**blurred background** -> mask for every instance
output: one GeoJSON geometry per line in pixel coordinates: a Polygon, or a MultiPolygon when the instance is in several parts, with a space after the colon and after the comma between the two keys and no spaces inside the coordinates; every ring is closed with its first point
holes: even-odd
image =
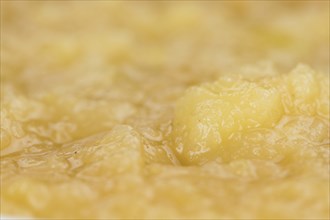
{"type": "MultiPolygon", "coordinates": [[[[29,84],[30,78],[38,77],[40,83],[51,75],[83,73],[94,71],[107,71],[114,68],[136,68],[154,72],[156,74],[189,74],[189,80],[207,77],[244,66],[264,62],[271,62],[285,71],[293,68],[299,62],[305,63],[319,70],[329,72],[329,1],[233,1],[205,2],[128,1],[1,1],[1,55],[2,73],[5,78],[16,77],[29,84]]],[[[51,80],[57,81],[55,76],[51,80]]]]}

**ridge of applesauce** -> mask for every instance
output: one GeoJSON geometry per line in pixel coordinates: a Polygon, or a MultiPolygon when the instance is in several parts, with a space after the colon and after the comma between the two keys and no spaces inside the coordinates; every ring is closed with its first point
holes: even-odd
{"type": "Polygon", "coordinates": [[[228,162],[239,159],[261,159],[279,161],[295,154],[297,146],[288,137],[284,138],[283,133],[288,132],[294,136],[303,126],[310,124],[312,129],[303,131],[312,136],[311,141],[329,140],[329,103],[329,78],[324,74],[317,73],[305,65],[298,65],[291,73],[260,77],[256,79],[250,80],[241,76],[225,76],[212,83],[206,83],[199,86],[195,86],[187,90],[181,99],[177,102],[173,124],[173,131],[172,136],[173,148],[180,162],[185,165],[200,165],[212,160],[217,159],[224,162],[228,162]]]}

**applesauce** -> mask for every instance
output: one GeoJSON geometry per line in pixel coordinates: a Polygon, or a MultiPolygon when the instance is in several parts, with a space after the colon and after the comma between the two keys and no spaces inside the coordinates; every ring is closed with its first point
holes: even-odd
{"type": "Polygon", "coordinates": [[[18,217],[72,219],[318,219],[330,218],[329,173],[329,95],[329,1],[282,1],[184,2],[30,1],[1,1],[1,215],[18,217]]]}

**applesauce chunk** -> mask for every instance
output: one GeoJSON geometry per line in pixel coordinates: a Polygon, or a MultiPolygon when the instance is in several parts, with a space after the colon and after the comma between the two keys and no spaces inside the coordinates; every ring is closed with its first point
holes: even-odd
{"type": "MultiPolygon", "coordinates": [[[[310,120],[319,131],[314,132],[318,139],[323,139],[327,136],[328,126],[326,121],[329,117],[329,112],[326,103],[328,96],[325,90],[329,89],[327,75],[318,74],[306,66],[300,65],[287,75],[266,76],[253,80],[248,80],[241,76],[230,77],[223,77],[212,83],[208,83],[188,89],[176,105],[172,138],[174,143],[175,151],[182,164],[201,164],[219,157],[223,161],[231,161],[235,159],[268,159],[279,160],[288,155],[290,149],[295,148],[290,141],[295,138],[294,129],[301,130],[303,121],[310,120]],[[283,133],[283,124],[295,119],[294,128],[291,133],[283,133]]],[[[309,135],[312,131],[304,130],[303,135],[309,135]]]]}

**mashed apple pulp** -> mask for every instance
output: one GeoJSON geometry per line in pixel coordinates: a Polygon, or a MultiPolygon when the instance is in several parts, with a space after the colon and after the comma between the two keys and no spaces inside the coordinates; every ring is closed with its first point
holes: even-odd
{"type": "Polygon", "coordinates": [[[2,2],[1,81],[1,215],[52,218],[187,218],[247,218],[256,219],[277,218],[312,219],[329,218],[329,18],[328,2],[253,3],[247,2],[214,4],[198,3],[152,3],[30,2],[26,3],[2,2]],[[315,70],[304,65],[295,66],[301,61],[310,64],[315,70]],[[273,62],[277,68],[264,64],[264,60],[273,62]]]}
{"type": "Polygon", "coordinates": [[[238,76],[234,77],[222,78],[213,83],[209,83],[189,89],[179,101],[176,108],[173,126],[173,138],[177,154],[183,164],[200,164],[219,156],[221,160],[228,162],[237,159],[271,159],[279,160],[288,157],[287,153],[295,148],[294,153],[301,151],[308,142],[329,143],[329,79],[321,74],[315,74],[312,70],[299,65],[291,74],[268,77],[252,80],[242,79],[238,76]],[[294,142],[296,138],[293,132],[297,132],[306,138],[305,143],[301,145],[294,142]]]}

